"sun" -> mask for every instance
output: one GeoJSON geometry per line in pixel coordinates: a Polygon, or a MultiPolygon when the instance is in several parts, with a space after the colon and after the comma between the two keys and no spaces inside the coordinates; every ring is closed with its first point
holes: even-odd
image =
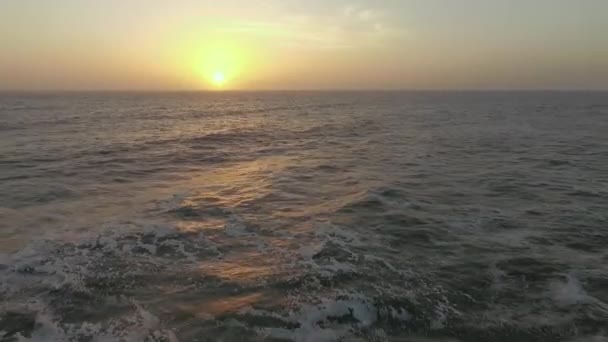
{"type": "Polygon", "coordinates": [[[220,87],[224,85],[227,81],[227,78],[225,73],[221,71],[216,71],[213,73],[212,80],[213,84],[218,87],[220,87]]]}
{"type": "Polygon", "coordinates": [[[251,55],[241,42],[224,37],[224,39],[209,39],[203,44],[193,44],[197,46],[190,51],[185,50],[184,55],[188,55],[188,61],[187,65],[191,65],[201,87],[207,89],[214,89],[219,90],[232,89],[242,82],[242,76],[251,62],[251,55]]]}

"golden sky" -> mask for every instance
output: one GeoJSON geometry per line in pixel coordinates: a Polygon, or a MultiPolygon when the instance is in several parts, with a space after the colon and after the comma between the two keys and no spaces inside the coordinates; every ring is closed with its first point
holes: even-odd
{"type": "Polygon", "coordinates": [[[232,0],[213,1],[197,0],[0,0],[0,90],[130,90],[263,89],[608,89],[608,0],[360,0],[356,1],[232,0]]]}

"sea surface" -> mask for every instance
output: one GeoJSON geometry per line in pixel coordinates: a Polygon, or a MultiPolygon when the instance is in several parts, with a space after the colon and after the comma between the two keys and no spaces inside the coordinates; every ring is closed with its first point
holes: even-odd
{"type": "Polygon", "coordinates": [[[415,342],[518,341],[608,341],[608,93],[558,92],[197,92],[189,93],[52,93],[0,95],[0,341],[407,341],[415,342]]]}

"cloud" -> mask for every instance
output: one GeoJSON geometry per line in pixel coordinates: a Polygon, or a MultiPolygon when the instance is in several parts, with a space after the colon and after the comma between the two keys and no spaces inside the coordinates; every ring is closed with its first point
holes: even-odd
{"type": "Polygon", "coordinates": [[[278,41],[285,46],[312,49],[343,49],[374,46],[385,44],[387,40],[403,34],[403,30],[391,26],[387,11],[377,8],[352,5],[348,5],[340,7],[318,9],[320,8],[298,7],[294,8],[290,7],[284,8],[280,15],[273,19],[245,21],[241,20],[224,25],[221,30],[271,39],[276,43],[278,41]]]}

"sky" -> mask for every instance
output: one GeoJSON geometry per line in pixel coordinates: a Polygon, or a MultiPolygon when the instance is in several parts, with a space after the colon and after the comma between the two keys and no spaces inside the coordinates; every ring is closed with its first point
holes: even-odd
{"type": "Polygon", "coordinates": [[[171,90],[238,89],[257,90],[330,89],[608,89],[608,0],[257,0],[0,0],[0,90],[171,90]]]}

